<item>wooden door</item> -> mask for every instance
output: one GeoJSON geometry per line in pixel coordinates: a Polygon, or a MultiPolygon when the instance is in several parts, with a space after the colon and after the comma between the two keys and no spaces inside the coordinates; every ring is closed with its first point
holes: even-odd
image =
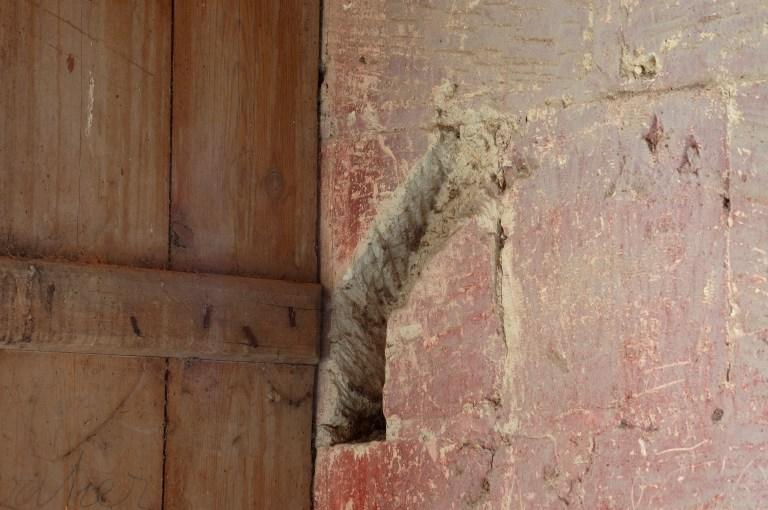
{"type": "Polygon", "coordinates": [[[319,4],[313,0],[9,0],[0,2],[0,370],[0,509],[298,509],[310,507],[311,419],[321,293],[316,281],[316,102],[319,4]]]}

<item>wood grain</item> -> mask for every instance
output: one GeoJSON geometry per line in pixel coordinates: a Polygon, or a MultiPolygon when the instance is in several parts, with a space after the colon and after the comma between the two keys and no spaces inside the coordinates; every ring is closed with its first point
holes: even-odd
{"type": "Polygon", "coordinates": [[[0,66],[3,85],[0,89],[0,253],[34,257],[52,257],[160,267],[166,263],[168,238],[168,187],[170,128],[170,74],[171,0],[160,1],[8,0],[0,1],[0,66]]]}
{"type": "Polygon", "coordinates": [[[175,15],[171,261],[174,269],[229,273],[299,281],[316,281],[316,199],[317,178],[316,159],[317,114],[316,93],[318,67],[319,3],[314,0],[212,0],[204,2],[176,2],[175,15]]]}
{"type": "Polygon", "coordinates": [[[0,89],[0,509],[199,509],[310,508],[312,399],[321,306],[320,285],[244,278],[254,276],[303,281],[316,281],[316,98],[320,3],[315,1],[241,0],[186,2],[135,0],[11,0],[0,2],[0,67],[4,86],[0,89]],[[167,266],[191,272],[157,271],[167,266]],[[236,275],[203,275],[196,271],[236,275]]]}
{"type": "Polygon", "coordinates": [[[165,361],[119,357],[26,353],[2,351],[0,357],[0,508],[18,510],[79,510],[89,508],[137,509],[160,510],[162,480],[165,361]]]}
{"type": "Polygon", "coordinates": [[[320,285],[120,267],[18,260],[0,257],[0,349],[204,358],[209,359],[311,363],[316,363],[320,318],[320,285]]]}
{"type": "Polygon", "coordinates": [[[171,360],[170,371],[165,510],[206,510],[216,508],[232,510],[287,509],[295,510],[308,509],[310,504],[311,456],[311,431],[314,367],[299,367],[194,361],[171,360]]]}

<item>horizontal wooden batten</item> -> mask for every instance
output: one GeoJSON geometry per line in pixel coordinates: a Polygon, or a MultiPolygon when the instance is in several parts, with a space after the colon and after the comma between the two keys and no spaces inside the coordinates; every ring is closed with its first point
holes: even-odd
{"type": "Polygon", "coordinates": [[[321,290],[319,285],[215,275],[98,265],[89,265],[0,257],[0,349],[121,355],[313,364],[317,362],[317,342],[320,324],[321,290]]]}

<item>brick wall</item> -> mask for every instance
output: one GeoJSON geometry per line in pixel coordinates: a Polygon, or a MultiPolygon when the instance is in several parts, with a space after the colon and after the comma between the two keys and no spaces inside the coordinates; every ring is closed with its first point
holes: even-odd
{"type": "MultiPolygon", "coordinates": [[[[354,444],[318,444],[314,501],[318,510],[508,508],[768,508],[768,80],[768,5],[761,0],[712,1],[622,0],[413,1],[331,0],[325,2],[322,168],[322,278],[332,297],[378,215],[436,139],[435,88],[448,83],[456,88],[451,107],[464,112],[493,108],[514,125],[499,168],[516,172],[489,206],[457,220],[387,319],[383,410],[387,421],[386,440],[354,444]]],[[[320,374],[319,425],[335,398],[320,374]]]]}

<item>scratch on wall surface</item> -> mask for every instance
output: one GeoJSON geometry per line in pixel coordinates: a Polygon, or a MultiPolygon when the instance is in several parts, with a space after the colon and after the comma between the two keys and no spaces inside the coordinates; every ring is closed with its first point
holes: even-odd
{"type": "Polygon", "coordinates": [[[88,96],[87,117],[85,131],[86,138],[89,136],[93,125],[94,108],[95,98],[95,81],[93,73],[89,72],[88,96]]]}

